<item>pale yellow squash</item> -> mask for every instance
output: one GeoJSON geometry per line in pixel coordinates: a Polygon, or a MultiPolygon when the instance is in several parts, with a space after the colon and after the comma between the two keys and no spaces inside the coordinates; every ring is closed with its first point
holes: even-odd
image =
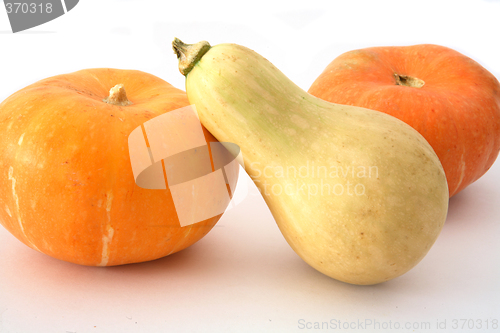
{"type": "Polygon", "coordinates": [[[433,149],[419,133],[403,122],[389,115],[363,108],[333,104],[314,97],[298,87],[266,59],[250,49],[234,44],[222,44],[211,47],[204,41],[190,46],[175,39],[173,46],[180,60],[180,70],[186,77],[186,89],[190,103],[195,105],[203,125],[220,141],[232,142],[240,146],[246,170],[260,190],[286,240],[299,256],[317,270],[335,279],[354,284],[374,284],[390,280],[410,270],[424,257],[438,237],[446,218],[448,203],[448,189],[444,171],[433,149]]]}

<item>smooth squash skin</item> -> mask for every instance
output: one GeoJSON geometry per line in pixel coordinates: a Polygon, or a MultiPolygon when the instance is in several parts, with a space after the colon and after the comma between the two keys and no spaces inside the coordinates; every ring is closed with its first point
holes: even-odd
{"type": "MultiPolygon", "coordinates": [[[[0,104],[0,223],[17,238],[30,247],[58,259],[89,266],[111,266],[153,260],[181,250],[191,245],[206,235],[217,222],[221,215],[181,228],[170,191],[144,189],[136,185],[133,177],[128,147],[128,137],[131,131],[150,119],[170,111],[189,105],[186,94],[158,77],[140,71],[102,68],[82,70],[41,80],[15,93],[0,104]],[[115,93],[109,94],[111,87],[115,93]]],[[[217,141],[210,133],[203,129],[206,141],[217,141]]]]}
{"type": "Polygon", "coordinates": [[[366,285],[384,282],[399,276],[414,267],[427,253],[437,238],[446,219],[448,204],[448,188],[443,168],[431,147],[419,133],[403,122],[389,115],[363,108],[333,104],[319,99],[300,89],[266,59],[250,49],[234,44],[220,44],[207,49],[174,40],[174,47],[180,59],[180,70],[185,72],[187,58],[195,64],[186,72],[186,89],[190,103],[195,105],[202,123],[218,140],[232,142],[240,146],[246,170],[260,190],[286,240],[299,256],[317,270],[335,279],[354,284],[366,285]],[[203,53],[196,57],[193,53],[203,53]]]}

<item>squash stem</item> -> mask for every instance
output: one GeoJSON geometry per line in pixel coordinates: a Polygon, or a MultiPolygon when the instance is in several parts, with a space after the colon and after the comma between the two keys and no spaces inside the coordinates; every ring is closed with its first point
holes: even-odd
{"type": "Polygon", "coordinates": [[[103,101],[109,104],[122,106],[126,106],[132,104],[132,102],[128,100],[125,89],[123,84],[118,84],[111,88],[109,94],[108,98],[103,99],[103,101]]]}
{"type": "Polygon", "coordinates": [[[194,66],[211,47],[209,43],[205,41],[202,41],[195,44],[186,44],[177,38],[176,37],[172,43],[173,49],[176,54],[179,61],[179,69],[181,73],[185,76],[191,71],[194,66]]]}
{"type": "Polygon", "coordinates": [[[416,88],[420,88],[424,86],[425,82],[422,80],[418,78],[407,75],[402,75],[395,73],[394,72],[394,76],[396,81],[396,85],[398,85],[416,88]]]}

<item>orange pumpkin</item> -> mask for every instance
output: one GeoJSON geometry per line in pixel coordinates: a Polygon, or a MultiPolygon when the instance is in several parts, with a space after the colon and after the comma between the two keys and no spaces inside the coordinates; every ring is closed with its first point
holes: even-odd
{"type": "MultiPolygon", "coordinates": [[[[193,244],[209,232],[222,215],[183,227],[180,226],[170,191],[143,189],[136,185],[132,171],[128,147],[128,137],[131,131],[153,117],[189,105],[186,94],[159,78],[141,71],[109,69],[89,69],[45,79],[29,86],[10,96],[0,106],[0,217],[1,224],[21,241],[30,247],[55,258],[84,265],[109,266],[153,260],[181,250],[193,244]],[[108,96],[110,88],[122,83],[127,94],[108,96]]],[[[206,142],[217,140],[203,128],[206,142]]]]}
{"type": "Polygon", "coordinates": [[[359,106],[384,112],[402,120],[420,132],[431,145],[440,159],[446,174],[451,197],[482,176],[493,164],[500,150],[500,85],[497,79],[478,63],[454,50],[442,46],[425,44],[405,47],[375,47],[352,51],[343,54],[330,63],[309,89],[309,93],[322,99],[335,103],[359,106]]]}

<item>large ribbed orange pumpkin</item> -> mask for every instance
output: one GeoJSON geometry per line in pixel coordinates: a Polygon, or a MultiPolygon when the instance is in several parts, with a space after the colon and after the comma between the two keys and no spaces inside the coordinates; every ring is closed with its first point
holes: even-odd
{"type": "Polygon", "coordinates": [[[500,150],[500,85],[497,79],[482,66],[465,55],[446,47],[435,45],[424,44],[404,47],[375,47],[347,52],[334,59],[312,85],[309,90],[312,95],[334,103],[359,106],[387,113],[402,120],[420,132],[432,146],[441,161],[447,177],[450,197],[457,193],[479,178],[491,167],[500,150]]]}
{"type": "MultiPolygon", "coordinates": [[[[158,77],[137,70],[89,69],[45,79],[16,92],[0,104],[0,220],[3,226],[21,241],[30,247],[55,258],[84,265],[109,266],[153,260],[181,250],[193,244],[209,232],[221,215],[181,228],[169,190],[157,190],[143,189],[136,185],[132,171],[128,147],[128,137],[131,131],[153,117],[189,105],[186,94],[158,77]],[[121,83],[126,93],[107,99],[111,88],[121,83]]],[[[206,142],[217,140],[203,128],[206,142]]]]}

